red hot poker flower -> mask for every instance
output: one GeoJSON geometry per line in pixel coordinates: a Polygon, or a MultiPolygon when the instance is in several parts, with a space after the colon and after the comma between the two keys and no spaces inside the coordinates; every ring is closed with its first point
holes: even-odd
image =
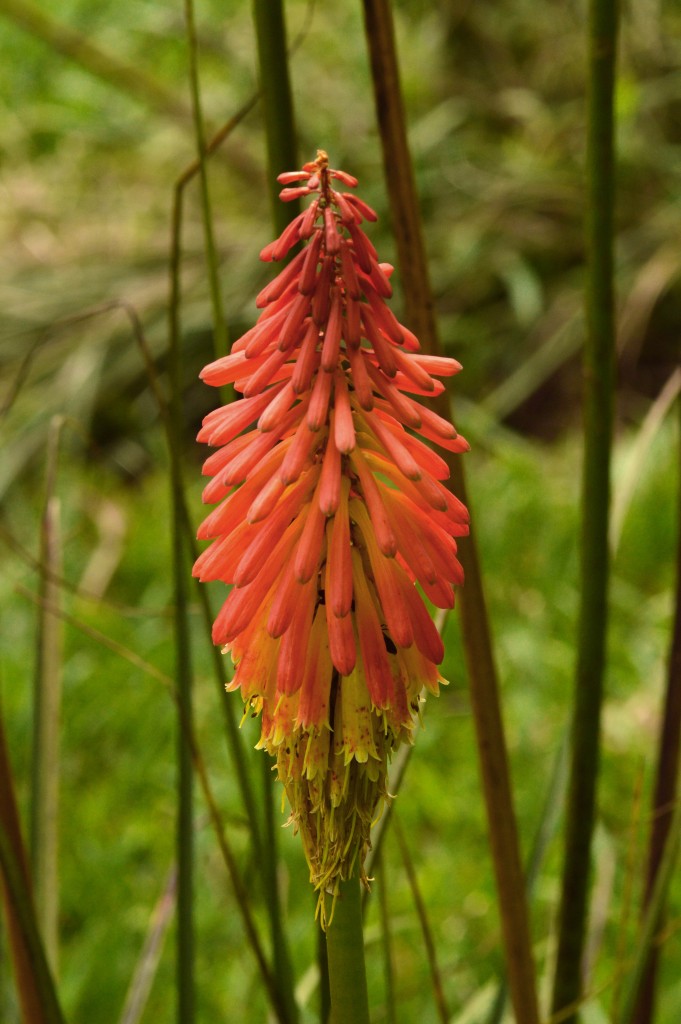
{"type": "Polygon", "coordinates": [[[275,757],[317,889],[333,892],[368,850],[370,825],[386,792],[387,761],[400,742],[409,740],[423,687],[437,694],[444,648],[421,595],[443,609],[454,606],[454,587],[464,582],[455,540],[468,532],[468,512],[442,483],[448,476],[447,465],[427,441],[458,453],[469,448],[451,425],[411,396],[435,396],[444,389],[439,378],[461,370],[456,360],[422,354],[417,338],[390,312],[392,266],[381,263],[361,224],[376,220],[376,213],[354,194],[356,178],[328,166],[327,154],[320,150],[316,160],[280,177],[282,201],[310,195],[313,202],[260,254],[264,261],[282,260],[301,241],[304,247],[258,295],[259,321],[233,345],[231,354],[206,366],[201,377],[212,386],[231,384],[245,397],[207,415],[198,438],[219,449],[205,462],[205,502],[219,503],[200,528],[199,538],[212,540],[193,570],[202,580],[220,580],[233,586],[214,624],[213,640],[231,654],[237,672],[228,689],[239,689],[249,708],[263,714],[260,745],[275,757]]]}

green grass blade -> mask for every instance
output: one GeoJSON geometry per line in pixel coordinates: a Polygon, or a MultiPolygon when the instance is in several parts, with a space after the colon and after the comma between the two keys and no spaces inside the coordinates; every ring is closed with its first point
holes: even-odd
{"type": "MultiPolygon", "coordinates": [[[[586,291],[586,338],[584,350],[584,436],[579,617],[577,643],[577,663],[572,723],[571,760],[557,960],[552,1003],[554,1013],[578,1000],[582,989],[581,970],[587,920],[590,856],[600,755],[600,724],[605,663],[609,563],[608,532],[615,337],[613,245],[614,172],[614,93],[616,62],[617,0],[591,0],[589,10],[589,60],[587,128],[586,291]]],[[[576,1012],[568,1017],[570,1024],[578,1018],[576,1012]]]]}
{"type": "MultiPolygon", "coordinates": [[[[483,586],[476,547],[473,538],[464,538],[459,549],[467,581],[460,597],[463,638],[487,810],[488,824],[497,883],[510,989],[516,1015],[525,1024],[537,1024],[539,1018],[528,914],[498,686],[483,586]]],[[[407,138],[391,10],[388,0],[363,0],[365,24],[383,153],[384,170],[391,207],[408,322],[427,352],[440,351],[411,158],[407,138]]],[[[448,459],[454,492],[469,505],[460,457],[448,459]]],[[[433,406],[445,418],[450,413],[445,392],[433,406]]]]}
{"type": "Polygon", "coordinates": [[[177,872],[174,864],[167,876],[163,891],[152,912],[146,937],[126,997],[119,1024],[138,1024],[142,1018],[160,962],[165,936],[171,919],[175,911],[177,878],[177,872]]]}
{"type": "Polygon", "coordinates": [[[58,923],[59,901],[58,864],[58,806],[60,769],[59,756],[60,712],[62,684],[62,624],[60,618],[47,609],[51,605],[58,607],[61,595],[58,580],[61,574],[61,513],[59,499],[55,493],[59,442],[63,421],[60,416],[53,420],[48,434],[46,499],[41,524],[39,588],[37,658],[34,687],[33,747],[31,781],[31,862],[36,908],[43,940],[52,971],[56,974],[58,965],[58,923]]]}
{"type": "MultiPolygon", "coordinates": [[[[678,777],[681,760],[681,492],[679,499],[675,606],[669,657],[666,688],[657,756],[656,778],[653,799],[653,815],[648,854],[645,890],[645,903],[646,921],[652,912],[656,923],[662,923],[665,889],[658,893],[658,880],[663,871],[674,828],[678,831],[679,801],[678,777]],[[656,910],[650,911],[657,898],[660,905],[656,910]]],[[[648,1024],[652,1021],[655,1003],[658,953],[657,947],[651,944],[643,966],[640,970],[638,999],[630,1018],[638,1024],[648,1024]]],[[[679,429],[679,465],[681,469],[681,415],[679,429]]],[[[681,414],[681,401],[677,410],[681,414]]]]}
{"type": "Polygon", "coordinates": [[[677,800],[659,864],[642,923],[639,939],[631,969],[627,974],[625,987],[621,1004],[622,1008],[613,1024],[631,1024],[635,1013],[642,983],[659,928],[669,888],[678,856],[681,837],[681,801],[677,800]]]}
{"type": "Polygon", "coordinates": [[[386,874],[385,859],[379,855],[378,864],[379,879],[377,883],[383,954],[385,988],[386,996],[386,1012],[385,1017],[387,1024],[396,1024],[397,1019],[395,985],[392,950],[392,941],[390,911],[388,900],[388,884],[386,874]]]}
{"type": "Polygon", "coordinates": [[[393,811],[393,827],[411,890],[414,903],[421,928],[431,977],[432,987],[438,1014],[441,1024],[448,1024],[449,1018],[449,1011],[445,999],[441,973],[438,962],[436,946],[411,855],[397,814],[393,811]]]}

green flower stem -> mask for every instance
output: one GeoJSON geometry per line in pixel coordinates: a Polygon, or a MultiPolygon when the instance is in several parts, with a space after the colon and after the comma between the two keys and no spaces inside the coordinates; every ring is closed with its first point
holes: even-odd
{"type": "MultiPolygon", "coordinates": [[[[608,532],[615,334],[613,263],[614,154],[614,92],[616,57],[617,0],[590,0],[588,37],[589,45],[586,212],[586,317],[587,329],[584,353],[584,426],[585,440],[582,483],[581,576],[574,705],[573,709],[571,760],[557,960],[552,1005],[554,1013],[578,1001],[582,990],[581,968],[586,930],[591,843],[595,817],[596,789],[600,757],[600,728],[607,624],[608,532]]],[[[568,1018],[568,1024],[577,1020],[577,1011],[568,1018]]]]}
{"type": "MultiPolygon", "coordinates": [[[[539,1014],[525,888],[495,664],[480,567],[473,537],[462,539],[459,556],[467,579],[460,597],[462,631],[487,811],[489,834],[496,877],[510,991],[517,1020],[527,1024],[538,1024],[539,1014]]],[[[365,21],[387,186],[392,210],[400,276],[403,285],[407,320],[428,352],[440,351],[410,152],[408,146],[392,17],[389,0],[363,0],[365,21]]],[[[447,459],[454,492],[469,506],[460,455],[447,459]]],[[[444,417],[450,416],[445,392],[432,407],[444,417]]]]}
{"type": "Polygon", "coordinates": [[[365,967],[359,875],[355,874],[349,879],[341,883],[335,905],[332,911],[332,897],[325,895],[327,920],[331,918],[326,934],[331,1000],[331,1024],[369,1024],[368,994],[365,967]]]}

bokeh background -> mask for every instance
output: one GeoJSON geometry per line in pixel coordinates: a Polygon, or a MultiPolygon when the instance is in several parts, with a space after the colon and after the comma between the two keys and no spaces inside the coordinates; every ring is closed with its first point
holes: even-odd
{"type": "MultiPolygon", "coordinates": [[[[60,991],[72,1024],[119,1022],[147,929],[173,865],[175,719],[163,675],[173,674],[168,459],[156,401],[123,303],[138,315],[163,387],[166,370],[170,220],[174,183],[194,156],[182,3],[165,0],[66,0],[58,5],[0,0],[0,543],[0,694],[20,796],[27,802],[30,775],[32,687],[36,661],[36,565],[50,431],[59,443],[55,487],[61,506],[63,640],[60,781],[60,991]]],[[[572,683],[580,458],[580,349],[583,333],[584,4],[573,1],[397,0],[395,13],[410,134],[443,344],[464,366],[452,393],[455,423],[473,445],[466,462],[494,629],[524,851],[542,821],[553,826],[531,903],[539,969],[551,973],[558,885],[560,788],[549,789],[567,726],[572,683]]],[[[670,0],[639,0],[623,10],[618,109],[617,269],[619,349],[612,547],[614,553],[603,767],[595,871],[588,1024],[606,1021],[635,932],[657,725],[668,644],[679,481],[679,431],[675,415],[681,315],[681,8],[670,0]]],[[[446,623],[448,689],[429,707],[397,806],[428,910],[453,1021],[481,1021],[500,973],[499,930],[456,616],[446,623]]],[[[360,177],[362,195],[381,215],[370,234],[383,260],[394,254],[359,4],[290,1],[286,4],[300,160],[326,147],[334,164],[360,177]]],[[[272,271],[256,257],[271,235],[261,113],[256,103],[212,160],[210,176],[224,300],[232,338],[252,324],[255,295],[272,271]]],[[[199,1020],[266,1020],[265,1001],[208,819],[199,803],[197,895],[199,1020]]],[[[187,474],[192,518],[201,519],[200,452],[192,437],[218,397],[197,380],[213,353],[198,190],[187,192],[182,251],[182,332],[187,474]]],[[[246,0],[201,0],[196,9],[205,114],[213,130],[235,115],[257,92],[254,33],[246,0]]],[[[401,1021],[436,1021],[420,930],[398,848],[389,835],[381,872],[393,923],[401,1021]]],[[[237,851],[248,858],[248,838],[226,750],[208,646],[195,611],[196,729],[237,851]]],[[[312,991],[313,901],[297,840],[285,829],[280,836],[282,877],[296,972],[312,991]]],[[[681,888],[676,882],[664,955],[659,1024],[681,1017],[681,888]]],[[[173,1020],[171,919],[143,1021],[173,1020]]],[[[368,923],[370,985],[377,1023],[385,1012],[376,905],[368,923]]],[[[17,1019],[5,955],[0,965],[0,1019],[17,1019]]],[[[258,864],[246,865],[258,906],[258,864]]],[[[257,785],[263,755],[248,752],[257,785]]],[[[252,747],[257,734],[246,724],[243,745],[252,747]]]]}

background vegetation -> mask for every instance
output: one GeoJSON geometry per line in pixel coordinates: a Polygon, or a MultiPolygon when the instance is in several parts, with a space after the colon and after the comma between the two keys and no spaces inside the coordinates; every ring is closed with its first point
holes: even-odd
{"type": "MultiPolygon", "coordinates": [[[[174,709],[165,684],[173,663],[167,456],[156,402],[123,303],[137,311],[164,383],[172,185],[194,156],[182,5],[163,2],[61,3],[58,20],[120,63],[105,75],[82,50],[74,60],[18,23],[14,4],[0,0],[1,187],[0,392],[1,698],[16,779],[26,805],[30,778],[32,686],[36,660],[36,573],[50,420],[63,415],[55,490],[61,500],[64,628],[60,814],[60,993],[69,1022],[121,1021],[126,993],[174,860],[174,709]]],[[[395,5],[410,132],[444,344],[466,367],[456,382],[455,421],[474,446],[466,461],[500,667],[521,834],[528,853],[567,727],[573,671],[580,443],[578,348],[582,342],[584,9],[575,4],[404,2],[395,5]]],[[[650,785],[669,635],[679,473],[678,427],[671,416],[680,316],[681,15],[675,5],[644,0],[624,13],[619,90],[617,265],[619,305],[618,403],[614,479],[613,569],[603,772],[595,862],[588,1024],[607,1020],[632,948],[646,840],[650,785]]],[[[461,1022],[483,1020],[500,971],[498,922],[456,616],[446,623],[448,689],[430,704],[397,806],[432,927],[450,1013],[461,1022]]],[[[321,146],[362,181],[362,194],[382,215],[371,236],[384,260],[393,254],[359,4],[286,4],[300,153],[307,159],[321,146]]],[[[254,296],[269,275],[256,253],[271,236],[261,116],[256,104],[211,163],[211,182],[225,306],[232,338],[254,320],[254,296]]],[[[198,1019],[264,1020],[265,1000],[203,805],[197,813],[198,1019]]],[[[192,516],[199,521],[201,452],[191,439],[216,396],[196,380],[213,349],[198,192],[192,185],[187,198],[182,269],[187,475],[192,516]]],[[[254,96],[257,86],[250,4],[204,0],[196,7],[206,119],[217,128],[254,96]]],[[[400,1020],[437,1021],[413,897],[392,832],[374,890],[384,885],[391,915],[400,1020]]],[[[210,776],[262,919],[258,876],[225,745],[210,656],[196,608],[197,730],[210,776]]],[[[313,992],[313,901],[297,839],[284,830],[280,843],[288,929],[297,977],[313,992]]],[[[539,969],[549,978],[554,948],[560,848],[552,838],[531,905],[539,969]]],[[[664,948],[659,1023],[672,1024],[681,1016],[681,889],[676,879],[664,948]]],[[[172,942],[164,946],[143,1020],[173,1020],[172,942]]],[[[370,989],[376,1022],[386,1015],[377,899],[372,898],[368,919],[370,989]]],[[[0,1019],[15,1019],[11,975],[2,957],[0,1019]]],[[[247,722],[242,736],[255,787],[260,787],[262,754],[249,753],[257,735],[247,722]]]]}

